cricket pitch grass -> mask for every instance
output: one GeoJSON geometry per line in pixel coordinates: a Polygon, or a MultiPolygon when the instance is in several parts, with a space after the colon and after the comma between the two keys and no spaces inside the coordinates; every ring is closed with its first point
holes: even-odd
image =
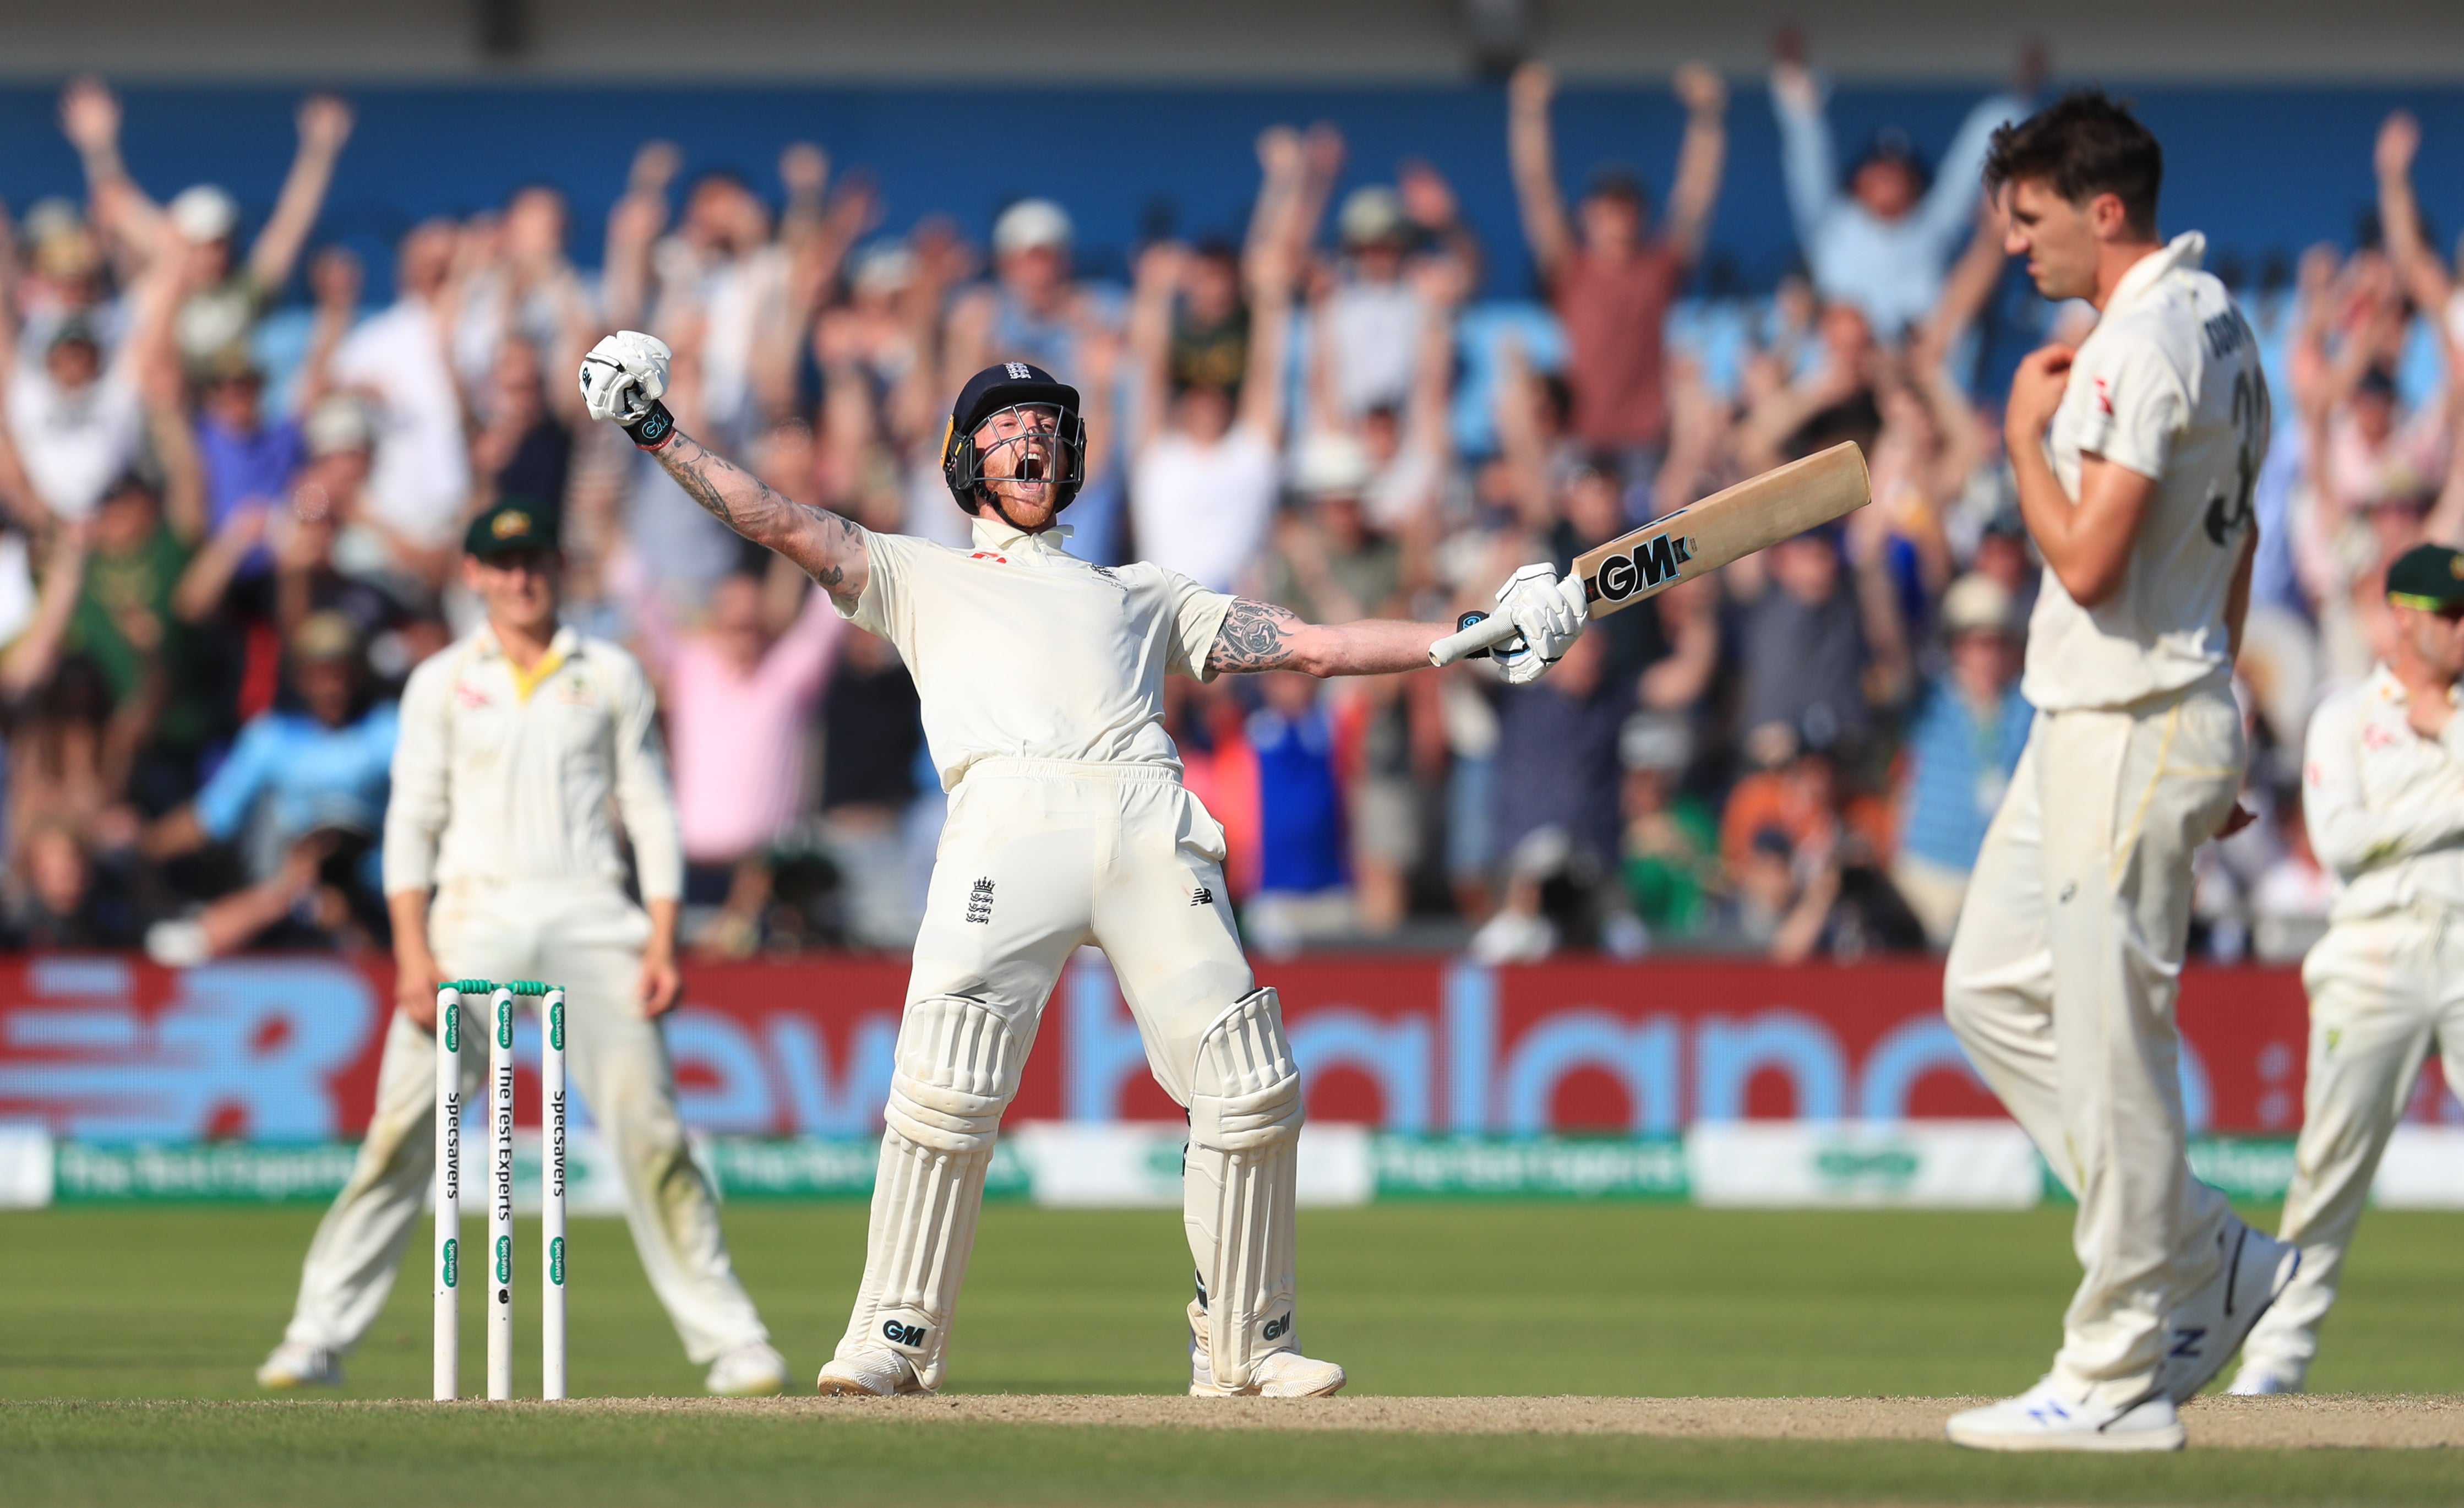
{"type": "MultiPolygon", "coordinates": [[[[1952,1450],[1939,1432],[1952,1408],[2025,1386],[2049,1358],[2071,1283],[2067,1213],[1716,1211],[1666,1206],[1458,1203],[1304,1213],[1304,1342],[1350,1368],[1353,1387],[1335,1400],[1187,1400],[1180,1320],[1186,1261],[1175,1214],[988,1209],[953,1346],[951,1392],[933,1399],[709,1401],[641,1276],[621,1221],[574,1220],[570,1403],[427,1404],[428,1295],[415,1262],[334,1394],[265,1401],[249,1377],[285,1320],[315,1209],[189,1207],[0,1215],[0,1503],[533,1503],[537,1504],[1012,1503],[2405,1503],[2464,1500],[2464,1215],[2375,1212],[2363,1226],[2307,1399],[2203,1400],[2186,1412],[2191,1450],[2170,1457],[1989,1456],[1952,1450]]],[[[836,1340],[862,1258],[861,1207],[737,1205],[726,1213],[738,1267],[799,1377],[809,1378],[836,1340]]],[[[536,1294],[517,1288],[517,1389],[537,1393],[536,1294]]],[[[465,1305],[465,1388],[476,1385],[478,1305],[465,1305]]]]}

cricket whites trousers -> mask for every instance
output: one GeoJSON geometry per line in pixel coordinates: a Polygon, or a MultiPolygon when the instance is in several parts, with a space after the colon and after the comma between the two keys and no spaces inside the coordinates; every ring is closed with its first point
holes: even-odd
{"type": "Polygon", "coordinates": [[[907,1358],[925,1389],[941,1383],[950,1320],[964,1275],[995,1137],[1058,974],[1073,950],[1091,942],[1107,952],[1159,1084],[1191,1114],[1184,1211],[1217,1379],[1241,1386],[1257,1357],[1294,1347],[1292,1208],[1301,1094],[1272,990],[1259,990],[1238,943],[1223,878],[1223,832],[1168,765],[994,758],[973,764],[952,795],[903,1015],[873,1201],[866,1270],[839,1359],[886,1347],[907,1358]]]}
{"type": "Polygon", "coordinates": [[[2317,1348],[2317,1327],[2335,1298],[2343,1261],[2389,1135],[2412,1093],[2421,1065],[2433,1043],[2441,1050],[2447,1085],[2464,1087],[2464,917],[2447,907],[2427,903],[2394,913],[2335,922],[2304,961],[2303,977],[2311,1004],[2303,1121],[2278,1238],[2300,1249],[2299,1272],[2244,1342],[2244,1361],[2295,1385],[2302,1383],[2317,1348]]]}
{"type": "MultiPolygon", "coordinates": [[[[431,950],[450,978],[539,979],[566,987],[569,1076],[621,1174],[627,1218],[643,1267],[693,1362],[707,1363],[736,1346],[767,1341],[766,1331],[731,1267],[712,1189],[691,1157],[676,1108],[671,1067],[659,1025],[641,1013],[638,972],[649,921],[623,894],[606,885],[561,882],[451,887],[437,894],[429,921],[431,950]]],[[[319,1228],[308,1253],[287,1341],[348,1352],[372,1323],[392,1286],[407,1236],[424,1211],[433,1180],[435,1038],[394,1011],[379,1072],[376,1108],[348,1182],[319,1228]]],[[[465,1048],[460,1059],[465,1103],[480,1090],[486,1055],[465,1048]]],[[[485,1042],[484,1001],[467,1001],[464,1042],[485,1042]]]]}
{"type": "Polygon", "coordinates": [[[2154,699],[2124,709],[2039,712],[2008,793],[1985,839],[1946,966],[1946,1013],[1966,1053],[2079,1202],[2073,1243],[2084,1275],[2067,1312],[2053,1376],[2079,1404],[2109,1408],[2134,1406],[2156,1386],[2170,1311],[2216,1275],[2227,1202],[2192,1176],[2187,1163],[2175,1006],[2189,920],[2193,856],[2233,810],[2247,755],[2238,706],[2217,686],[2154,699]]]}

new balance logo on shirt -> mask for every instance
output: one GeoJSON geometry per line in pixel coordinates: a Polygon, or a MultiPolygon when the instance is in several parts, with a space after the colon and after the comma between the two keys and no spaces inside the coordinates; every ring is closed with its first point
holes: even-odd
{"type": "Polygon", "coordinates": [[[1192,892],[1191,904],[1193,908],[1200,908],[1212,905],[1214,898],[1210,888],[1200,885],[1192,892]]]}

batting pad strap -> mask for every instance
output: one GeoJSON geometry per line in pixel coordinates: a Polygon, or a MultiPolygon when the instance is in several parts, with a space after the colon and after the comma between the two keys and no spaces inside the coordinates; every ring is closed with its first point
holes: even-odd
{"type": "Polygon", "coordinates": [[[979,1002],[957,997],[930,997],[910,1004],[902,1024],[891,1083],[884,1114],[888,1126],[917,1146],[949,1153],[988,1151],[995,1139],[1001,1117],[1017,1089],[1024,1051],[1003,1016],[979,1002]]]}

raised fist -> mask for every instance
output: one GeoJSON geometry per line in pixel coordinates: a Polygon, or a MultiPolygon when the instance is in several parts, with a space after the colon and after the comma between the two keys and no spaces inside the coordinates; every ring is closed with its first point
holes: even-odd
{"type": "Polygon", "coordinates": [[[667,389],[671,350],[658,338],[637,331],[623,331],[603,339],[587,353],[581,367],[580,384],[586,410],[592,418],[628,425],[648,415],[667,389]]]}

